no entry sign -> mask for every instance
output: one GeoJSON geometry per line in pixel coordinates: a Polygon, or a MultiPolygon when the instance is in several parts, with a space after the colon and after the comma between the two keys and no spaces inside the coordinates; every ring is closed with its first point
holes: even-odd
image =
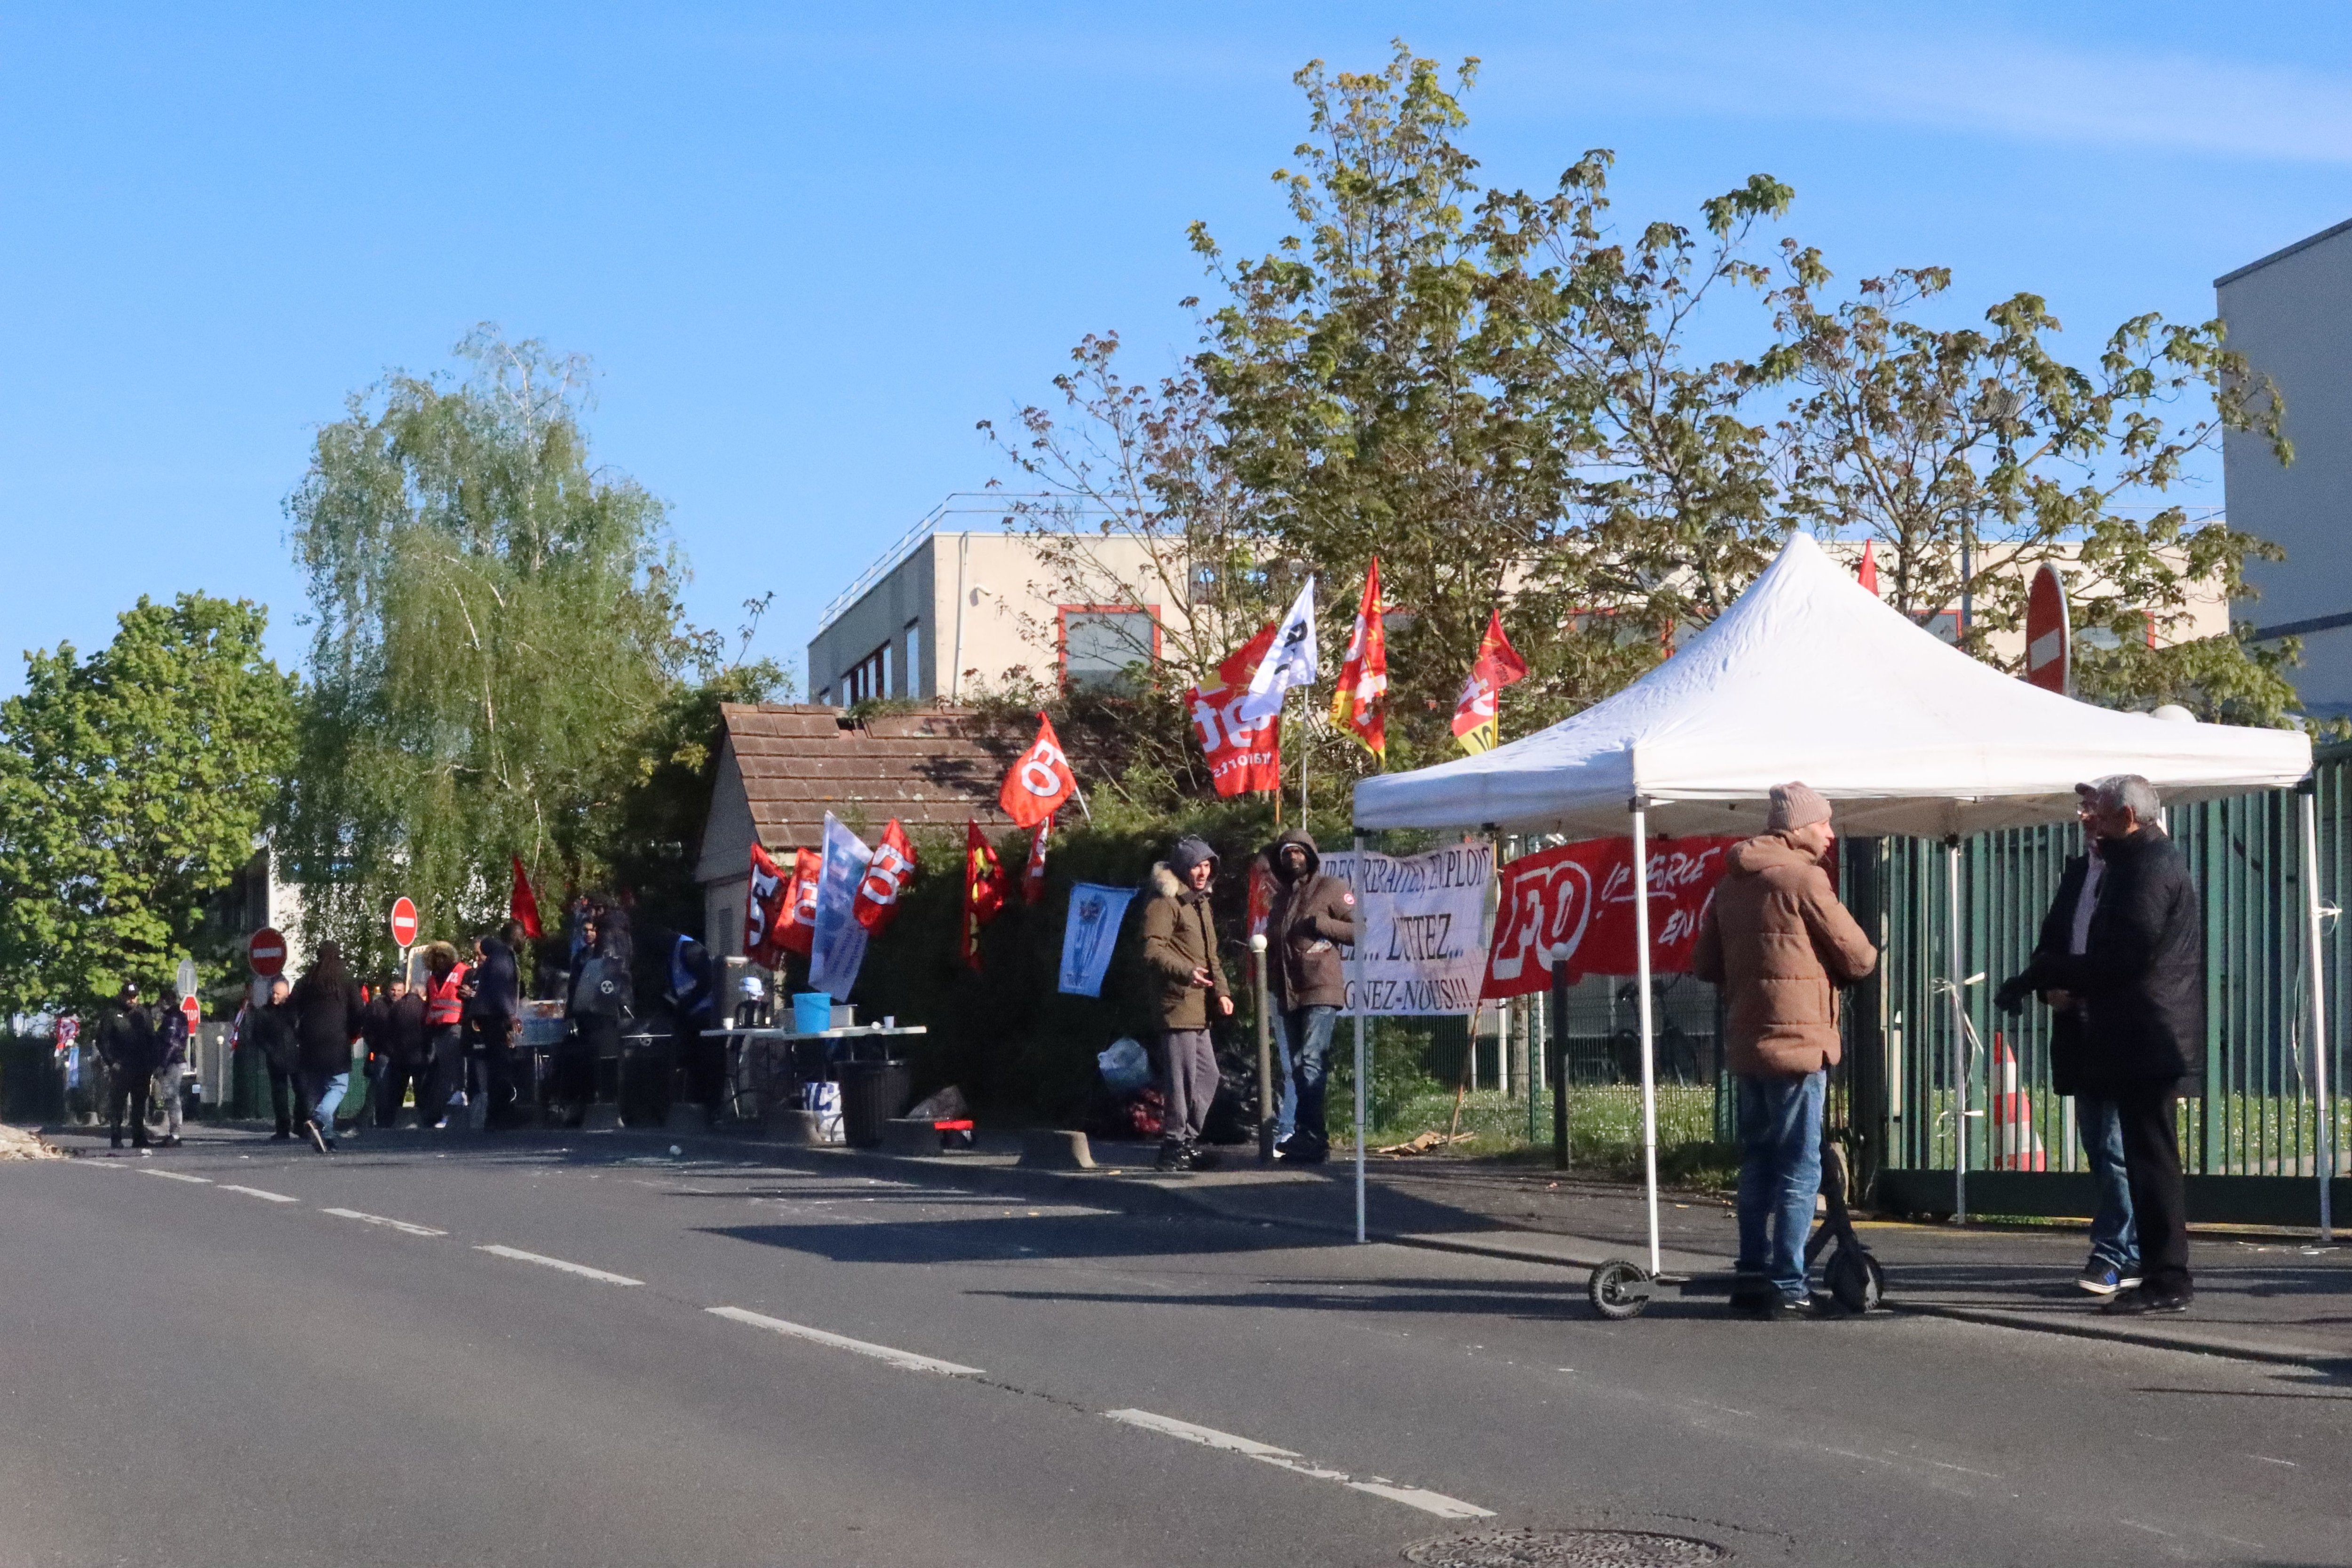
{"type": "Polygon", "coordinates": [[[278,975],[283,972],[287,959],[287,942],[282,933],[273,928],[264,927],[253,933],[248,943],[248,963],[253,973],[265,978],[278,975]]]}
{"type": "Polygon", "coordinates": [[[2067,694],[2071,682],[2071,627],[2062,577],[2054,565],[2045,562],[2038,570],[2030,586],[2026,623],[2026,679],[2032,684],[2060,694],[2067,694]]]}
{"type": "Polygon", "coordinates": [[[400,896],[392,905],[389,916],[390,931],[395,945],[404,950],[414,944],[418,932],[419,925],[417,910],[409,897],[400,896]]]}

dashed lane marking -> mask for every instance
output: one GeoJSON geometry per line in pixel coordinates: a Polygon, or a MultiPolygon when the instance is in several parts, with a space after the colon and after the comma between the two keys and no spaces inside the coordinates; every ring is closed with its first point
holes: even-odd
{"type": "Polygon", "coordinates": [[[433,1237],[447,1236],[446,1231],[389,1217],[341,1207],[329,1207],[322,1210],[326,1214],[394,1230],[406,1235],[433,1237]]]}
{"type": "Polygon", "coordinates": [[[602,1282],[622,1286],[642,1286],[643,1281],[633,1278],[553,1258],[500,1245],[479,1245],[475,1249],[492,1255],[557,1269],[602,1282]]]}
{"type": "Polygon", "coordinates": [[[213,1184],[212,1179],[190,1173],[156,1169],[150,1167],[141,1167],[141,1173],[169,1180],[196,1184],[213,1184]]]}
{"type": "Polygon", "coordinates": [[[709,1313],[730,1321],[880,1360],[902,1369],[956,1376],[985,1376],[983,1370],[851,1338],[730,1306],[706,1309],[709,1313]]]}
{"type": "Polygon", "coordinates": [[[235,1193],[280,1204],[299,1204],[299,1199],[291,1195],[240,1184],[221,1184],[221,1191],[235,1193]]]}
{"type": "Polygon", "coordinates": [[[1220,1450],[1234,1453],[1311,1479],[1339,1482],[1352,1489],[1398,1502],[1441,1518],[1469,1519],[1493,1517],[1492,1510],[1424,1489],[1399,1486],[1380,1478],[1356,1479],[1343,1472],[1315,1466],[1295,1452],[1148,1411],[1130,1408],[1104,1413],[1111,1420],[1220,1450]]]}

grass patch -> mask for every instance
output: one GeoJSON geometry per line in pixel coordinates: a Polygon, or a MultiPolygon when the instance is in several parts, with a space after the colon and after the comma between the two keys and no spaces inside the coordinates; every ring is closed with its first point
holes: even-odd
{"type": "MultiPolygon", "coordinates": [[[[1382,1099],[1368,1144],[1371,1150],[1408,1142],[1423,1132],[1470,1134],[1444,1151],[1453,1157],[1486,1158],[1510,1164],[1547,1163],[1551,1159],[1552,1106],[1549,1093],[1538,1097],[1535,1139],[1528,1138],[1528,1107],[1526,1098],[1486,1089],[1462,1096],[1457,1121],[1455,1091],[1425,1081],[1382,1099]]],[[[1727,1186],[1737,1178],[1738,1147],[1714,1142],[1715,1092],[1712,1088],[1661,1086],[1656,1093],[1660,1180],[1680,1185],[1710,1188],[1727,1186]]],[[[1573,1086],[1568,1095],[1571,1169],[1635,1179],[1642,1174],[1641,1099],[1638,1085],[1573,1086]]],[[[1330,1104],[1334,1151],[1352,1150],[1347,1098],[1336,1093],[1330,1104]]]]}

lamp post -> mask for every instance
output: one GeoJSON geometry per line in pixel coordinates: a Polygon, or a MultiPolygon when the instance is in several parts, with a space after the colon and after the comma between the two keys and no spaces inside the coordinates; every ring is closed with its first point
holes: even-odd
{"type": "Polygon", "coordinates": [[[1271,1164],[1275,1155],[1279,1089],[1272,1081],[1271,1024],[1269,1008],[1268,942],[1265,933],[1255,933],[1250,937],[1256,1004],[1256,1057],[1261,1113],[1258,1131],[1259,1163],[1271,1164]]]}

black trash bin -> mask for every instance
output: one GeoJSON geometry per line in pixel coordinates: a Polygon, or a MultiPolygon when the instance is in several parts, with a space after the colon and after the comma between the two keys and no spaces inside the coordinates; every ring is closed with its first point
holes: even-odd
{"type": "Polygon", "coordinates": [[[615,1096],[623,1122],[629,1127],[664,1127],[670,1105],[673,1056],[668,1038],[657,1036],[643,1040],[624,1039],[620,1056],[615,1096]]]}
{"type": "Polygon", "coordinates": [[[899,1116],[912,1101],[911,1064],[902,1061],[871,1062],[843,1062],[834,1068],[841,1086],[844,1140],[853,1147],[877,1147],[883,1142],[884,1123],[899,1116]]]}

